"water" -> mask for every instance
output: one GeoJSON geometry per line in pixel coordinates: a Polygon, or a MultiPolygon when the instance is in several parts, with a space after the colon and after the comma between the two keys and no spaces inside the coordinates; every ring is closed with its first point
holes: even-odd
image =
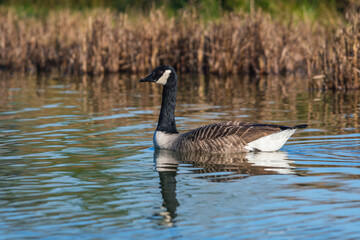
{"type": "Polygon", "coordinates": [[[138,77],[118,76],[73,79],[50,76],[29,76],[2,74],[0,81],[0,214],[0,239],[107,239],[168,239],[172,238],[191,239],[209,238],[216,239],[242,238],[299,239],[360,238],[360,137],[359,130],[360,92],[310,92],[302,79],[262,79],[251,85],[248,79],[223,79],[181,76],[177,108],[177,124],[180,131],[191,129],[205,124],[223,120],[240,120],[291,125],[307,123],[311,127],[294,135],[280,151],[275,153],[217,155],[177,154],[152,148],[152,137],[160,107],[161,87],[138,83],[138,77]]]}

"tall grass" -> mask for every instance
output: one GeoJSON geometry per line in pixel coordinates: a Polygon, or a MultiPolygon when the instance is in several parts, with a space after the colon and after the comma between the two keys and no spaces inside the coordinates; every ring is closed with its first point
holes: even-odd
{"type": "Polygon", "coordinates": [[[125,72],[147,72],[161,64],[174,65],[180,72],[208,72],[218,74],[271,74],[302,73],[312,88],[354,89],[360,87],[358,76],[360,69],[358,57],[359,51],[360,28],[358,15],[351,15],[346,23],[336,29],[336,34],[329,34],[329,30],[313,22],[282,23],[275,20],[268,14],[260,11],[250,14],[241,14],[229,13],[218,19],[205,22],[201,20],[197,14],[185,11],[177,17],[169,17],[160,10],[152,10],[149,15],[140,14],[136,16],[113,12],[109,10],[95,10],[83,12],[57,11],[41,18],[23,17],[8,9],[0,9],[0,67],[4,69],[38,72],[56,70],[66,74],[95,74],[125,72]]]}

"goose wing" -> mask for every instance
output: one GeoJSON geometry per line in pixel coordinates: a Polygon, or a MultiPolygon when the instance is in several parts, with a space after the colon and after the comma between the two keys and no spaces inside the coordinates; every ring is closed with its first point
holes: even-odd
{"type": "Polygon", "coordinates": [[[203,126],[183,134],[182,134],[179,148],[185,151],[193,150],[198,151],[214,151],[229,152],[234,150],[239,151],[246,151],[245,146],[249,143],[263,137],[289,129],[294,129],[296,128],[279,125],[264,124],[260,124],[236,121],[226,121],[203,126]]]}
{"type": "Polygon", "coordinates": [[[184,138],[189,141],[193,141],[214,140],[220,138],[224,138],[230,136],[238,137],[242,139],[244,143],[248,143],[265,136],[282,131],[282,130],[291,129],[291,127],[282,126],[280,125],[260,124],[244,122],[236,121],[228,121],[226,122],[222,122],[206,125],[193,130],[183,134],[184,138]]]}

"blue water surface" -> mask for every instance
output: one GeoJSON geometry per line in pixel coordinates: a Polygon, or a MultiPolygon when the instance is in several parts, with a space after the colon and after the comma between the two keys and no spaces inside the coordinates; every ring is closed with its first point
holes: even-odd
{"type": "Polygon", "coordinates": [[[262,239],[360,239],[360,103],[359,92],[312,92],[303,87],[302,80],[290,82],[285,79],[265,79],[262,85],[252,84],[251,79],[241,78],[221,79],[180,76],[176,116],[179,131],[185,131],[209,123],[225,120],[237,120],[290,125],[309,123],[309,128],[295,134],[279,152],[220,155],[178,154],[152,148],[152,137],[161,104],[161,87],[138,83],[138,78],[126,76],[111,76],[107,78],[88,78],[72,79],[63,77],[10,75],[2,73],[0,80],[0,185],[0,239],[262,239]]]}

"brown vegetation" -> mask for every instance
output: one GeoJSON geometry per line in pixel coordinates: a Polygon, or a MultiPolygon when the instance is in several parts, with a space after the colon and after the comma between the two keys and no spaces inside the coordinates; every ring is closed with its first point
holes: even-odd
{"type": "Polygon", "coordinates": [[[7,9],[1,9],[0,14],[0,67],[4,69],[41,72],[56,69],[63,73],[76,74],[94,74],[124,72],[148,72],[159,64],[174,65],[180,72],[207,72],[219,74],[280,74],[301,72],[309,79],[310,87],[317,88],[348,89],[359,88],[360,63],[358,59],[359,52],[360,26],[358,15],[351,15],[347,23],[337,29],[334,35],[320,25],[308,22],[292,24],[279,23],[265,13],[259,11],[251,16],[247,14],[230,14],[206,23],[200,20],[197,15],[186,12],[175,18],[169,18],[160,11],[151,11],[149,16],[141,15],[131,18],[126,14],[119,14],[106,10],[98,10],[84,13],[64,11],[53,12],[42,19],[28,17],[22,18],[17,14],[7,9]]]}

